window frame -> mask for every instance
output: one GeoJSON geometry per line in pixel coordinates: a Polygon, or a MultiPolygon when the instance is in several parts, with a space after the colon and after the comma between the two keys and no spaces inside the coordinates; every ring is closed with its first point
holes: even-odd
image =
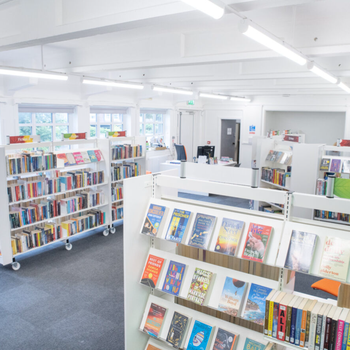
{"type": "Polygon", "coordinates": [[[110,130],[113,131],[118,131],[113,128],[116,126],[121,126],[121,130],[118,130],[120,131],[124,131],[125,129],[125,119],[126,111],[114,110],[110,110],[106,111],[106,110],[91,109],[89,115],[89,121],[90,131],[89,135],[90,137],[99,138],[104,138],[105,134],[101,133],[101,127],[108,126],[110,126],[110,130]],[[97,116],[99,115],[110,115],[111,117],[110,122],[103,121],[101,122],[99,117],[97,116]],[[95,127],[96,129],[95,136],[91,136],[91,127],[95,127]],[[114,121],[114,115],[117,115],[121,116],[121,121],[114,121]],[[94,122],[91,121],[91,115],[96,115],[96,121],[94,122]]]}
{"type": "Polygon", "coordinates": [[[139,122],[139,126],[140,124],[139,131],[140,135],[146,137],[146,141],[149,138],[160,138],[162,135],[163,142],[164,144],[165,138],[165,113],[163,110],[159,111],[153,110],[142,110],[140,111],[139,122]],[[145,134],[146,130],[145,128],[146,124],[151,124],[153,128],[153,132],[150,134],[145,134]],[[153,120],[151,121],[146,121],[146,117],[147,113],[149,115],[153,115],[153,120]],[[162,132],[156,132],[157,126],[160,126],[158,125],[162,125],[162,132]],[[160,116],[159,115],[163,116],[161,121],[157,121],[157,116],[160,116]]]}

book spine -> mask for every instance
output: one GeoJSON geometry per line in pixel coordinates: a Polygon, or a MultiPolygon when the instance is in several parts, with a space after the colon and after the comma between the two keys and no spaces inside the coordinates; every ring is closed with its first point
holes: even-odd
{"type": "Polygon", "coordinates": [[[328,317],[327,316],[326,321],[325,335],[324,342],[324,350],[328,350],[329,348],[330,337],[331,333],[332,319],[328,317]]]}
{"type": "Polygon", "coordinates": [[[349,326],[349,331],[347,339],[347,345],[346,350],[350,350],[350,328],[349,326]]]}
{"type": "Polygon", "coordinates": [[[346,350],[348,337],[349,331],[349,323],[345,323],[344,328],[344,332],[343,337],[341,350],[346,350]]]}
{"type": "Polygon", "coordinates": [[[317,314],[311,314],[310,325],[310,329],[308,343],[308,349],[310,350],[314,350],[315,348],[316,329],[317,318],[317,314]]]}
{"type": "Polygon", "coordinates": [[[302,315],[302,311],[301,309],[297,309],[296,325],[295,332],[295,345],[300,345],[301,326],[302,315]]]}
{"type": "Polygon", "coordinates": [[[332,320],[331,331],[330,330],[329,346],[329,350],[335,350],[337,327],[337,322],[336,320],[332,320]]]}
{"type": "Polygon", "coordinates": [[[323,315],[322,322],[321,336],[320,345],[320,349],[323,350],[324,348],[325,334],[326,326],[326,322],[327,318],[326,315],[323,315]]]}
{"type": "Polygon", "coordinates": [[[264,335],[268,335],[269,321],[269,311],[270,301],[268,300],[266,300],[265,305],[265,314],[264,331],[264,335]]]}
{"type": "Polygon", "coordinates": [[[340,350],[342,349],[342,345],[344,330],[344,322],[343,320],[339,320],[338,323],[336,339],[336,343],[335,350],[340,350]]]}
{"type": "Polygon", "coordinates": [[[296,326],[297,310],[296,308],[292,308],[292,315],[291,324],[290,339],[290,343],[293,344],[295,343],[295,330],[296,326]]]}
{"type": "Polygon", "coordinates": [[[315,350],[320,350],[321,340],[322,326],[323,316],[321,315],[317,315],[316,331],[315,340],[315,350]]]}
{"type": "Polygon", "coordinates": [[[307,311],[306,325],[305,338],[305,347],[308,347],[309,343],[310,330],[311,318],[311,311],[307,311]]]}
{"type": "Polygon", "coordinates": [[[285,332],[286,318],[287,306],[285,305],[280,305],[279,309],[278,324],[277,339],[283,341],[285,340],[285,332]]]}
{"type": "Polygon", "coordinates": [[[273,316],[273,320],[272,333],[272,337],[275,338],[277,337],[278,319],[279,313],[279,304],[275,302],[274,301],[273,316]]]}
{"type": "Polygon", "coordinates": [[[292,311],[292,307],[288,306],[287,309],[287,316],[285,332],[285,341],[288,342],[290,341],[290,333],[291,325],[292,311]]]}
{"type": "Polygon", "coordinates": [[[305,346],[306,328],[307,316],[307,312],[306,310],[302,310],[302,317],[301,326],[300,343],[300,347],[304,347],[305,346]]]}

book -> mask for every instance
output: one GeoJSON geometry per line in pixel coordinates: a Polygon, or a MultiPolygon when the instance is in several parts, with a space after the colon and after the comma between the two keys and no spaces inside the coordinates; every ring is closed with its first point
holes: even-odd
{"type": "Polygon", "coordinates": [[[274,308],[274,304],[277,299],[282,292],[280,291],[276,291],[276,292],[273,296],[270,301],[268,319],[268,336],[272,337],[273,325],[274,308]]]}
{"type": "Polygon", "coordinates": [[[141,280],[141,284],[143,284],[151,288],[155,288],[157,284],[159,276],[163,267],[164,259],[150,254],[148,257],[147,262],[142,275],[141,280]]]}
{"type": "Polygon", "coordinates": [[[323,315],[325,311],[329,305],[327,304],[323,304],[317,315],[316,325],[315,344],[315,350],[320,350],[321,346],[322,329],[323,323],[323,315]]]}
{"type": "Polygon", "coordinates": [[[211,236],[216,222],[216,217],[209,215],[197,213],[194,223],[190,239],[188,245],[194,247],[202,249],[207,249],[209,242],[211,236]]]}
{"type": "Polygon", "coordinates": [[[278,324],[279,310],[279,306],[281,301],[284,297],[286,294],[285,292],[281,292],[278,296],[274,301],[273,309],[271,311],[270,309],[270,313],[272,311],[273,318],[272,329],[272,336],[273,338],[277,338],[278,324]]]}
{"type": "Polygon", "coordinates": [[[342,350],[349,350],[350,348],[350,311],[347,316],[345,324],[344,333],[343,345],[342,350]]]}
{"type": "Polygon", "coordinates": [[[186,334],[187,328],[189,324],[189,317],[175,311],[171,322],[167,336],[166,341],[170,344],[175,348],[181,348],[186,334]]]}
{"type": "Polygon", "coordinates": [[[91,163],[91,159],[90,158],[87,151],[83,151],[82,150],[81,155],[83,159],[85,165],[86,164],[91,163]]]}
{"type": "Polygon", "coordinates": [[[265,350],[266,346],[265,345],[247,337],[244,345],[243,350],[265,350]]]}
{"type": "Polygon", "coordinates": [[[296,312],[295,325],[295,330],[294,341],[295,345],[300,346],[301,335],[302,325],[302,309],[303,305],[305,305],[308,299],[303,299],[302,297],[302,301],[299,303],[299,307],[296,303],[295,308],[296,312]]]}
{"type": "Polygon", "coordinates": [[[302,298],[302,300],[299,304],[298,306],[297,313],[301,313],[300,335],[299,343],[300,347],[304,347],[305,343],[306,325],[307,317],[307,313],[306,306],[310,300],[305,298],[302,298]]]}
{"type": "Polygon", "coordinates": [[[314,350],[315,349],[316,335],[316,329],[317,325],[318,313],[323,306],[323,303],[319,302],[317,302],[311,312],[310,326],[310,330],[308,343],[308,347],[310,350],[314,350]]]}
{"type": "Polygon", "coordinates": [[[278,314],[277,331],[276,338],[281,341],[285,341],[285,333],[287,314],[287,309],[288,305],[294,297],[293,294],[286,294],[282,300],[281,300],[279,305],[278,314]]]}
{"type": "Polygon", "coordinates": [[[330,159],[328,158],[322,158],[321,161],[320,166],[320,170],[323,171],[328,171],[329,169],[330,163],[330,159]]]}
{"type": "Polygon", "coordinates": [[[91,162],[94,163],[94,162],[98,162],[95,152],[96,151],[90,150],[87,151],[87,152],[91,162]]]}
{"type": "Polygon", "coordinates": [[[156,236],[165,213],[166,207],[153,204],[150,204],[144,224],[142,228],[141,233],[144,234],[151,236],[156,236]]]}
{"type": "Polygon", "coordinates": [[[299,304],[300,306],[301,300],[303,298],[299,298],[294,304],[291,309],[291,316],[289,334],[289,341],[291,344],[295,344],[295,340],[297,331],[297,324],[298,308],[299,304]]]}
{"type": "Polygon", "coordinates": [[[332,159],[331,161],[331,165],[329,171],[332,172],[339,173],[341,172],[341,168],[342,160],[340,159],[332,159]]]}
{"type": "Polygon", "coordinates": [[[332,306],[326,317],[326,321],[325,336],[323,345],[325,350],[329,350],[331,333],[332,321],[333,318],[335,313],[337,310],[338,309],[337,306],[332,306]]]}
{"type": "Polygon", "coordinates": [[[307,313],[306,320],[305,339],[305,347],[309,347],[310,345],[310,341],[311,319],[312,311],[317,303],[317,300],[310,300],[310,303],[307,303],[307,313]]]}
{"type": "Polygon", "coordinates": [[[349,309],[343,309],[339,317],[337,326],[336,335],[336,341],[335,350],[342,350],[344,333],[345,327],[345,322],[347,318],[349,311],[349,309]]]}
{"type": "Polygon", "coordinates": [[[248,297],[243,316],[243,318],[252,322],[256,323],[260,325],[264,325],[265,321],[265,315],[266,299],[269,295],[273,289],[267,287],[252,283],[250,286],[248,297]]]}
{"type": "Polygon", "coordinates": [[[350,161],[348,160],[343,160],[342,169],[342,173],[345,173],[349,174],[350,172],[350,161]]]}
{"type": "Polygon", "coordinates": [[[287,309],[287,316],[285,330],[285,341],[290,343],[290,339],[291,335],[294,336],[294,341],[295,339],[295,328],[293,329],[294,324],[292,325],[292,321],[295,321],[295,325],[296,324],[296,317],[297,319],[299,309],[303,299],[304,300],[308,301],[307,300],[297,296],[292,299],[292,301],[288,304],[287,309]]]}
{"type": "Polygon", "coordinates": [[[350,257],[350,241],[341,239],[336,237],[326,237],[320,266],[319,274],[325,277],[331,278],[339,280],[346,282],[348,272],[350,257]]]}
{"type": "Polygon", "coordinates": [[[265,255],[268,245],[272,231],[272,227],[263,225],[253,224],[255,223],[250,223],[246,239],[244,246],[244,250],[242,254],[242,258],[251,260],[262,263],[264,261],[265,255]]]}
{"type": "Polygon", "coordinates": [[[102,154],[100,150],[94,150],[96,157],[98,162],[103,161],[103,159],[104,159],[102,154]]]}
{"type": "Polygon", "coordinates": [[[192,279],[189,291],[187,296],[187,300],[191,301],[202,306],[204,302],[208,291],[208,290],[213,274],[212,272],[198,268],[196,268],[193,276],[192,279]]]}
{"type": "Polygon", "coordinates": [[[188,226],[189,221],[191,213],[190,211],[187,211],[179,209],[174,209],[172,216],[167,233],[165,239],[179,243],[181,243],[182,240],[188,226]]]}
{"type": "Polygon", "coordinates": [[[213,327],[197,320],[195,320],[188,344],[187,346],[187,350],[207,350],[213,327]]]}
{"type": "Polygon", "coordinates": [[[162,290],[167,293],[177,296],[178,296],[180,291],[186,267],[186,265],[174,261],[170,261],[167,273],[165,278],[164,283],[162,290]]]}
{"type": "Polygon", "coordinates": [[[151,344],[148,344],[146,350],[162,350],[162,349],[155,346],[151,344]]]}
{"type": "Polygon", "coordinates": [[[226,277],[224,285],[219,302],[218,309],[220,311],[228,314],[231,316],[239,316],[242,306],[242,301],[243,301],[247,286],[246,282],[231,278],[232,277],[226,277]]]}
{"type": "Polygon", "coordinates": [[[66,157],[69,163],[69,165],[75,165],[77,164],[74,157],[72,153],[66,153],[66,157]]]}
{"type": "Polygon", "coordinates": [[[316,243],[317,235],[310,233],[299,231],[293,230],[292,233],[286,258],[284,267],[293,270],[306,273],[309,273],[310,268],[313,257],[314,252],[316,243]]]}
{"type": "Polygon", "coordinates": [[[225,330],[221,328],[218,328],[218,329],[215,340],[213,349],[211,350],[233,350],[235,347],[237,341],[238,335],[235,334],[231,332],[225,330]]]}
{"type": "Polygon", "coordinates": [[[334,314],[332,318],[332,322],[331,327],[329,342],[329,350],[335,350],[336,346],[337,337],[338,321],[343,309],[339,307],[337,307],[337,309],[334,314]]]}
{"type": "MultiPolygon", "coordinates": [[[[320,349],[324,350],[325,337],[326,333],[327,321],[327,316],[332,308],[332,305],[330,304],[328,304],[323,313],[322,318],[322,325],[321,334],[320,345],[320,349]]],[[[345,345],[345,350],[346,350],[346,346],[345,345]]]]}
{"type": "Polygon", "coordinates": [[[67,166],[69,166],[70,165],[68,161],[67,157],[65,153],[61,153],[56,155],[57,161],[57,167],[60,168],[67,166]]]}
{"type": "Polygon", "coordinates": [[[84,160],[82,155],[81,152],[73,152],[73,156],[76,164],[78,165],[80,164],[84,164],[84,160]]]}
{"type": "Polygon", "coordinates": [[[215,251],[231,256],[235,256],[239,243],[240,239],[242,235],[245,223],[242,221],[225,218],[223,218],[215,247],[215,251]]]}
{"type": "Polygon", "coordinates": [[[158,338],[161,329],[165,316],[166,311],[167,309],[163,307],[153,303],[152,302],[147,316],[147,317],[143,330],[145,332],[151,336],[157,338],[158,338]]]}
{"type": "Polygon", "coordinates": [[[277,290],[273,289],[270,293],[266,298],[265,305],[265,312],[264,329],[264,335],[268,336],[268,332],[269,314],[270,302],[275,294],[277,293],[277,290]]]}

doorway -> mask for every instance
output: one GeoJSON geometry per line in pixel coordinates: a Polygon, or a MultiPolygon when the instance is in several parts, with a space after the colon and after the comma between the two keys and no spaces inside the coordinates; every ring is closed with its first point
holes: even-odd
{"type": "Polygon", "coordinates": [[[228,119],[221,119],[221,157],[227,157],[231,158],[239,164],[240,144],[240,120],[228,119]]]}
{"type": "Polygon", "coordinates": [[[185,111],[180,113],[180,132],[179,143],[185,146],[187,155],[187,161],[191,162],[193,161],[194,143],[193,130],[194,132],[194,113],[192,112],[187,112],[185,111]]]}

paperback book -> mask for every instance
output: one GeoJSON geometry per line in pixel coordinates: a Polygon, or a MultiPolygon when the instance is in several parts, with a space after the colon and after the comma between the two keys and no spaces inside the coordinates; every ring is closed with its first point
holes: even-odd
{"type": "Polygon", "coordinates": [[[233,350],[235,347],[238,336],[235,334],[231,332],[225,330],[221,328],[218,328],[213,349],[214,350],[233,350]]]}
{"type": "Polygon", "coordinates": [[[242,258],[252,260],[258,262],[264,262],[266,252],[270,238],[270,236],[272,231],[272,227],[263,225],[253,224],[255,223],[250,223],[244,247],[244,250],[242,254],[242,258]]]}
{"type": "Polygon", "coordinates": [[[207,249],[209,242],[211,236],[213,231],[216,220],[216,217],[209,215],[197,213],[193,227],[190,239],[188,245],[194,247],[202,249],[207,249]]]}
{"type": "Polygon", "coordinates": [[[189,291],[187,296],[187,300],[191,301],[197,304],[202,305],[204,303],[208,290],[213,274],[212,272],[198,268],[196,268],[193,276],[189,291]]]}
{"type": "Polygon", "coordinates": [[[90,150],[88,151],[87,152],[90,159],[90,161],[94,163],[94,162],[98,162],[95,152],[96,151],[90,150]]]}
{"type": "Polygon", "coordinates": [[[159,227],[161,223],[165,213],[166,207],[153,204],[150,204],[150,205],[141,233],[151,236],[156,236],[158,232],[159,227]]]}
{"type": "Polygon", "coordinates": [[[260,325],[264,325],[265,321],[265,314],[266,300],[267,296],[271,293],[272,289],[264,286],[259,285],[252,283],[250,286],[250,288],[246,305],[243,316],[243,318],[252,322],[256,323],[260,325]]]}
{"type": "Polygon", "coordinates": [[[222,222],[215,247],[215,251],[231,256],[235,256],[244,227],[244,222],[242,221],[225,218],[223,218],[222,222]]]}
{"type": "Polygon", "coordinates": [[[243,350],[264,350],[266,346],[265,345],[247,337],[244,345],[243,350]]]}
{"type": "Polygon", "coordinates": [[[235,279],[228,277],[226,278],[222,292],[219,302],[218,309],[220,311],[228,314],[231,316],[237,316],[239,315],[246,290],[247,284],[246,282],[235,279]]]}
{"type": "Polygon", "coordinates": [[[325,243],[322,256],[319,274],[325,277],[332,278],[346,282],[348,272],[350,257],[350,241],[334,237],[326,237],[325,243]]]}
{"type": "Polygon", "coordinates": [[[73,155],[75,161],[77,165],[82,164],[84,164],[84,160],[82,154],[79,152],[74,152],[73,155]]]}
{"type": "Polygon", "coordinates": [[[187,227],[191,213],[192,212],[178,209],[174,209],[168,230],[165,239],[179,243],[181,243],[187,227]]]}
{"type": "Polygon", "coordinates": [[[207,350],[211,334],[213,327],[196,320],[193,327],[187,348],[187,350],[207,350]]]}
{"type": "Polygon", "coordinates": [[[148,345],[146,349],[147,350],[162,350],[160,348],[153,346],[155,345],[149,344],[148,345]]]}
{"type": "Polygon", "coordinates": [[[167,336],[166,341],[170,344],[175,348],[181,348],[183,342],[185,338],[187,328],[189,324],[189,317],[186,316],[175,311],[169,329],[167,336]]]}
{"type": "Polygon", "coordinates": [[[320,166],[320,170],[323,171],[328,171],[329,169],[330,163],[330,159],[328,158],[322,158],[320,166]]]}
{"type": "Polygon", "coordinates": [[[332,159],[330,169],[329,171],[332,172],[340,173],[341,171],[341,163],[342,163],[341,159],[332,159]]]}
{"type": "Polygon", "coordinates": [[[293,230],[292,233],[286,258],[284,267],[293,270],[306,273],[309,273],[310,268],[312,261],[316,243],[317,238],[316,234],[299,231],[293,230]]]}
{"type": "Polygon", "coordinates": [[[167,293],[177,296],[178,296],[180,291],[186,267],[186,265],[174,261],[170,261],[167,273],[162,290],[167,293]]]}
{"type": "Polygon", "coordinates": [[[143,272],[141,280],[141,283],[151,288],[155,288],[157,284],[158,279],[161,272],[164,261],[164,259],[150,254],[143,272]]]}
{"type": "Polygon", "coordinates": [[[342,166],[342,173],[345,173],[350,174],[350,161],[348,160],[344,160],[342,166]]]}
{"type": "Polygon", "coordinates": [[[151,336],[157,338],[159,335],[165,316],[166,311],[167,309],[163,307],[153,303],[151,303],[151,304],[146,321],[144,327],[143,331],[150,335],[151,336]]]}

